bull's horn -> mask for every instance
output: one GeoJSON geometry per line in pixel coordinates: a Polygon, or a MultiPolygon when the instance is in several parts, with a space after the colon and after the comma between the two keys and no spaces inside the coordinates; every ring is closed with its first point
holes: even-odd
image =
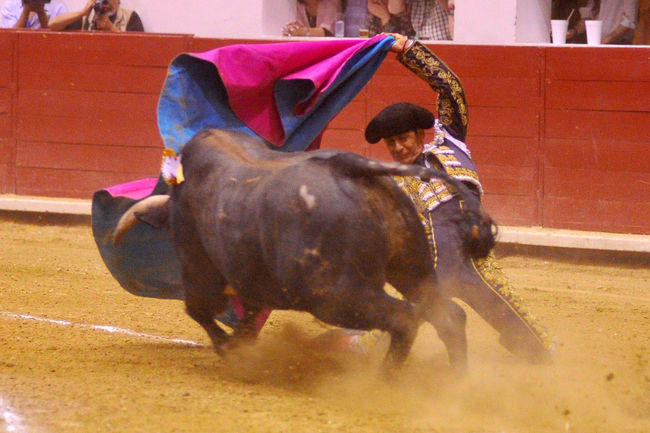
{"type": "Polygon", "coordinates": [[[169,199],[169,195],[153,195],[136,203],[127,210],[122,216],[113,232],[112,239],[114,244],[119,244],[123,236],[137,221],[136,212],[143,212],[152,208],[163,206],[169,199]]]}

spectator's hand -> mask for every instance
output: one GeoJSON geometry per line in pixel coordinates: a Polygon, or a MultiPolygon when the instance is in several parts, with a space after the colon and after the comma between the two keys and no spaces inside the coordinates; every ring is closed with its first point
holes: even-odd
{"type": "Polygon", "coordinates": [[[110,20],[108,15],[104,14],[96,17],[96,30],[115,31],[119,31],[119,30],[110,20]]]}
{"type": "Polygon", "coordinates": [[[368,0],[367,4],[368,12],[380,19],[384,25],[390,20],[390,14],[388,8],[387,0],[368,0]]]}
{"type": "Polygon", "coordinates": [[[44,3],[34,2],[28,0],[26,1],[25,2],[25,8],[28,10],[37,14],[43,14],[44,12],[44,3]]]}
{"type": "Polygon", "coordinates": [[[297,22],[291,22],[286,25],[283,29],[283,35],[286,36],[304,36],[306,33],[306,28],[301,24],[297,22]]]}

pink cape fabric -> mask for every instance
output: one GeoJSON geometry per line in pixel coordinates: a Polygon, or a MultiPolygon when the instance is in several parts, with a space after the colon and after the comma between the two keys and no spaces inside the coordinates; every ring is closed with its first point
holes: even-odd
{"type": "Polygon", "coordinates": [[[278,146],[284,141],[284,130],[274,100],[274,84],[279,80],[308,80],[314,83],[315,90],[308,99],[299,106],[298,115],[307,111],[314,103],[330,86],[346,63],[359,51],[386,37],[386,35],[377,35],[370,39],[337,39],[312,42],[308,44],[298,42],[290,43],[250,44],[232,45],[201,53],[191,53],[195,57],[213,63],[216,67],[227,91],[230,105],[237,117],[255,132],[270,142],[278,146]]]}
{"type": "Polygon", "coordinates": [[[157,178],[146,178],[112,186],[105,188],[113,197],[122,196],[137,200],[139,200],[151,194],[157,182],[157,178]]]}

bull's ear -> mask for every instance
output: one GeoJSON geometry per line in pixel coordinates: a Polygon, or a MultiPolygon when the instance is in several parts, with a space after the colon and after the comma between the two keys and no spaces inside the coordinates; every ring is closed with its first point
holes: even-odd
{"type": "Polygon", "coordinates": [[[158,206],[152,207],[143,211],[135,211],[135,217],[139,220],[148,224],[154,227],[159,228],[166,226],[169,218],[169,206],[167,201],[162,206],[158,206]]]}

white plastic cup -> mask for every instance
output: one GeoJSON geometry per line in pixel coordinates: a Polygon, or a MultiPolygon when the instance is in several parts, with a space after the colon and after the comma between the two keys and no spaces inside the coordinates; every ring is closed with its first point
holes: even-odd
{"type": "Polygon", "coordinates": [[[552,42],[553,44],[557,45],[566,44],[566,37],[568,26],[568,20],[551,20],[552,42]]]}
{"type": "Polygon", "coordinates": [[[585,20],[587,39],[587,45],[600,45],[602,36],[602,20],[585,20]]]}

